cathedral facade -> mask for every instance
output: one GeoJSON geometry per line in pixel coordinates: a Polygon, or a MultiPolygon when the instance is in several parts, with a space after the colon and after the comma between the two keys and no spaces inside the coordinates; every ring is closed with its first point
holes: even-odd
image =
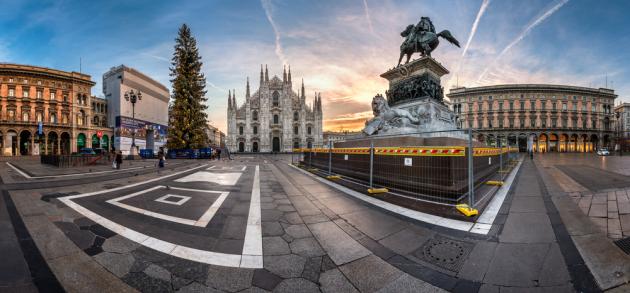
{"type": "Polygon", "coordinates": [[[281,80],[277,75],[269,79],[268,69],[261,66],[259,89],[250,94],[249,78],[246,85],[245,100],[239,107],[236,101],[236,96],[234,91],[228,93],[228,108],[227,112],[228,122],[227,146],[231,152],[291,152],[293,148],[307,148],[322,147],[323,140],[321,93],[316,93],[312,103],[307,105],[303,79],[300,90],[296,93],[293,89],[291,71],[284,69],[281,80]]]}

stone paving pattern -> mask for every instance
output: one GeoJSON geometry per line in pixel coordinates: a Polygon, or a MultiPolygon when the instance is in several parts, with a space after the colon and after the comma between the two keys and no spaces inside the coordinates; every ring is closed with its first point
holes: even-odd
{"type": "MultiPolygon", "coordinates": [[[[177,258],[144,247],[94,224],[58,202],[55,195],[104,189],[107,184],[125,184],[142,180],[148,176],[52,190],[20,191],[13,196],[22,215],[41,214],[40,209],[49,211],[45,215],[30,218],[26,226],[57,231],[66,241],[42,246],[43,241],[37,241],[40,250],[54,264],[56,250],[63,251],[69,238],[74,248],[60,256],[72,254],[83,263],[97,264],[109,272],[111,278],[119,279],[131,288],[144,292],[443,292],[575,292],[576,273],[568,267],[584,265],[574,251],[566,249],[566,231],[558,217],[533,163],[525,161],[513,186],[497,217],[489,235],[480,236],[412,221],[361,202],[296,170],[284,161],[267,156],[258,159],[223,162],[216,164],[260,164],[260,175],[264,269],[230,268],[203,264],[177,258]],[[442,254],[453,256],[447,260],[438,260],[433,256],[442,254]],[[34,221],[50,222],[50,225],[35,224],[34,221]],[[87,262],[88,254],[94,262],[87,262]]],[[[103,276],[102,272],[94,271],[92,277],[103,276]]],[[[224,229],[235,229],[227,224],[224,229]]],[[[61,277],[64,284],[69,278],[61,277]]]]}

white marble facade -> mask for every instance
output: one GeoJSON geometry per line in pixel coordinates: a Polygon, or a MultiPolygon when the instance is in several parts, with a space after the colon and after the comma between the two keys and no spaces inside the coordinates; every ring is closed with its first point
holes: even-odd
{"type": "Polygon", "coordinates": [[[290,152],[294,148],[321,147],[323,140],[321,94],[316,92],[312,103],[307,106],[303,79],[300,90],[296,93],[293,88],[290,68],[283,70],[282,79],[277,76],[269,78],[268,69],[261,66],[259,89],[250,94],[249,78],[247,79],[245,100],[241,105],[237,104],[234,90],[228,93],[228,117],[227,146],[231,152],[290,152]]]}

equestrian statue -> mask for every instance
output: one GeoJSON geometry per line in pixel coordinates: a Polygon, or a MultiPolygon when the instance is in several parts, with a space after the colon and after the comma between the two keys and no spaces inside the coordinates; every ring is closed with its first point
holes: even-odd
{"type": "Polygon", "coordinates": [[[400,35],[405,38],[404,42],[400,45],[400,55],[398,65],[399,66],[404,55],[408,56],[407,57],[406,63],[408,63],[413,53],[419,52],[422,57],[431,56],[431,52],[438,46],[439,42],[438,37],[442,37],[454,45],[460,47],[458,40],[454,38],[448,30],[444,30],[436,34],[435,28],[429,17],[421,17],[421,19],[417,25],[410,24],[400,35]]]}

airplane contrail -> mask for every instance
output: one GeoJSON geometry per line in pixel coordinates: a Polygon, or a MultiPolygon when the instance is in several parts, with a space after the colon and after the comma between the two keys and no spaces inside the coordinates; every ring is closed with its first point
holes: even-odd
{"type": "Polygon", "coordinates": [[[371,33],[375,33],[374,32],[373,28],[370,14],[368,5],[367,0],[363,0],[364,11],[368,22],[369,29],[371,33]]]}
{"type": "Polygon", "coordinates": [[[277,56],[283,64],[283,65],[288,64],[286,56],[284,54],[282,47],[280,35],[279,31],[272,16],[272,7],[271,0],[261,0],[261,4],[265,12],[267,18],[271,25],[275,35],[275,52],[277,56]]]}
{"type": "Polygon", "coordinates": [[[483,15],[491,1],[492,0],[483,0],[483,1],[477,15],[472,27],[467,41],[465,45],[462,53],[462,57],[464,57],[475,34],[480,20],[483,15]]]}
{"type": "Polygon", "coordinates": [[[556,4],[552,7],[539,16],[532,22],[507,46],[502,50],[499,54],[482,73],[477,80],[478,83],[484,78],[487,73],[496,63],[500,58],[504,55],[513,47],[525,38],[530,32],[533,29],[558,10],[567,3],[570,1],[568,0],[561,0],[556,4]]]}

